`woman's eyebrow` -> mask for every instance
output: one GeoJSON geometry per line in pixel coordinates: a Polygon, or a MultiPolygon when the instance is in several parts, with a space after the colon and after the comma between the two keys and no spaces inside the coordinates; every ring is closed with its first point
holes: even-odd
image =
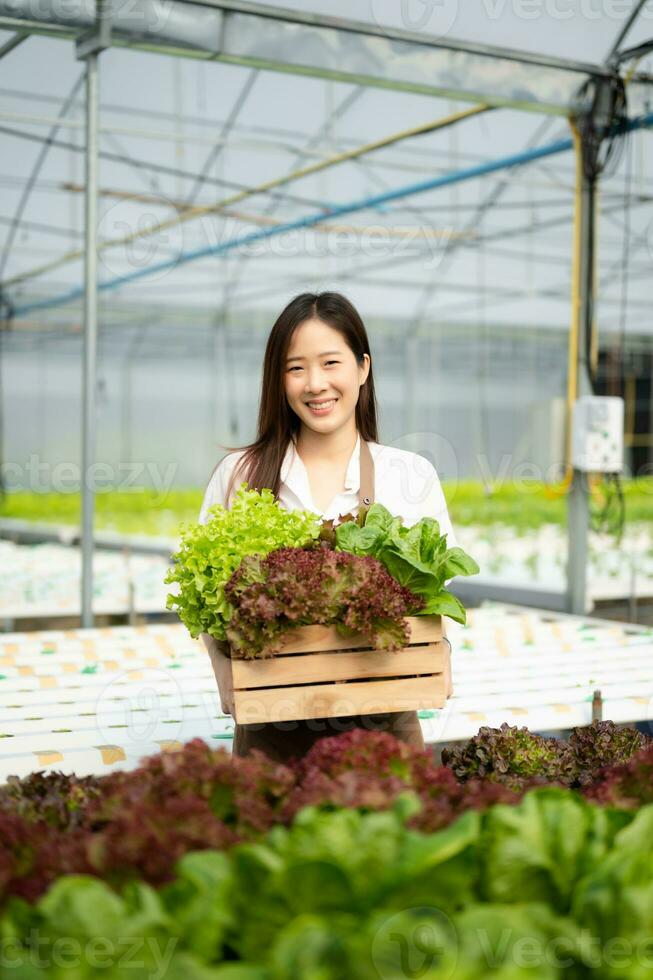
{"type": "MultiPolygon", "coordinates": [[[[326,351],[319,354],[318,357],[322,357],[331,354],[341,354],[341,351],[337,350],[333,350],[331,351],[326,351]]],[[[287,359],[287,364],[294,360],[303,360],[306,358],[302,356],[294,356],[287,359]]]]}

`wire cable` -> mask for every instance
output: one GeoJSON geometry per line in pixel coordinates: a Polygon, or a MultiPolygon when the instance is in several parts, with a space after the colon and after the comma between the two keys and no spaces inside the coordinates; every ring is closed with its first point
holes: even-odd
{"type": "MultiPolygon", "coordinates": [[[[0,262],[0,283],[3,278],[6,265],[17,230],[32,190],[51,146],[59,128],[59,124],[55,123],[51,128],[46,139],[41,148],[24,189],[5,242],[0,262]]],[[[85,77],[85,71],[82,71],[73,86],[66,100],[59,110],[58,117],[59,121],[66,115],[71,104],[85,77]]]]}
{"type": "Polygon", "coordinates": [[[5,334],[9,331],[13,314],[13,307],[10,301],[0,289],[0,504],[5,502],[7,490],[4,469],[4,380],[5,334]]]}
{"type": "MultiPolygon", "coordinates": [[[[631,76],[624,81],[613,68],[612,77],[591,76],[579,89],[570,121],[577,153],[576,182],[576,202],[574,226],[574,262],[572,304],[574,311],[570,349],[568,396],[567,448],[568,454],[562,492],[567,492],[572,482],[571,449],[571,407],[577,393],[577,365],[574,350],[573,332],[579,330],[579,292],[581,284],[578,278],[581,233],[579,217],[583,178],[591,186],[591,204],[587,218],[589,224],[587,265],[588,281],[588,328],[585,332],[585,346],[581,356],[587,366],[587,374],[592,394],[596,389],[596,380],[592,371],[592,356],[595,326],[595,230],[597,185],[600,176],[613,174],[618,166],[623,150],[623,142],[630,129],[627,112],[626,88],[631,76]]],[[[623,494],[618,474],[607,474],[603,477],[604,497],[598,508],[592,506],[592,487],[597,483],[590,477],[589,508],[590,527],[595,530],[611,529],[620,540],[625,522],[623,494]],[[617,504],[617,517],[613,518],[615,500],[617,504]]]]}
{"type": "MultiPolygon", "coordinates": [[[[632,138],[626,135],[627,144],[624,183],[624,224],[620,275],[621,279],[619,337],[616,347],[616,355],[613,365],[617,380],[621,381],[625,373],[624,355],[625,335],[628,300],[631,217],[631,193],[633,162],[633,151],[632,138]]],[[[592,500],[590,496],[590,525],[593,530],[614,535],[617,543],[621,543],[626,521],[626,505],[620,473],[610,473],[605,475],[598,495],[599,501],[598,506],[592,507],[592,500]]]]}

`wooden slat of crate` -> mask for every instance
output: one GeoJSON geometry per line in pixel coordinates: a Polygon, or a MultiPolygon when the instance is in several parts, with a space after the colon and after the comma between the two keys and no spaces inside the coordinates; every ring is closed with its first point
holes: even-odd
{"type": "Polygon", "coordinates": [[[379,713],[444,706],[448,691],[449,646],[443,639],[443,624],[440,616],[407,617],[410,628],[410,644],[399,652],[375,651],[364,638],[340,637],[334,626],[315,625],[295,628],[281,649],[273,657],[250,660],[228,658],[228,644],[212,640],[210,652],[224,707],[241,724],[333,717],[344,714],[379,713]]]}
{"type": "Polygon", "coordinates": [[[441,642],[407,647],[395,652],[362,650],[342,652],[294,654],[290,656],[277,654],[272,658],[261,660],[231,660],[233,685],[235,690],[288,686],[295,684],[309,684],[380,677],[402,677],[445,672],[447,643],[441,642]]]}
{"type": "MultiPolygon", "coordinates": [[[[294,627],[287,640],[279,652],[283,654],[303,653],[310,651],[369,648],[369,641],[362,637],[341,637],[336,631],[334,626],[316,624],[316,625],[294,627]]],[[[438,642],[442,637],[442,620],[440,616],[405,617],[410,627],[410,644],[438,642]]]]}
{"type": "Polygon", "coordinates": [[[235,713],[239,724],[251,724],[274,721],[286,721],[413,710],[443,707],[446,700],[445,679],[444,674],[436,674],[429,677],[408,678],[350,683],[263,689],[233,692],[235,713]]]}
{"type": "Polygon", "coordinates": [[[215,676],[221,696],[222,707],[224,711],[234,714],[233,695],[232,660],[225,654],[229,647],[225,643],[205,634],[208,644],[208,650],[215,676]]]}

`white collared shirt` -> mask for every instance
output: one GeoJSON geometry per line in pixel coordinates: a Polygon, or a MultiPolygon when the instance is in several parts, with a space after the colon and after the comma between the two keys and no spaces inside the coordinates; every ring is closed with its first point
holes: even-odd
{"type": "MultiPolygon", "coordinates": [[[[411,526],[425,516],[433,517],[439,522],[441,534],[446,534],[448,548],[457,546],[444,495],[436,470],[426,458],[416,453],[368,441],[374,463],[375,502],[381,503],[395,516],[402,516],[405,526],[411,526]]],[[[289,444],[280,471],[279,503],[287,510],[305,509],[320,515],[323,520],[331,520],[348,513],[356,514],[359,504],[360,470],[360,435],[347,467],[343,490],[335,496],[326,510],[319,508],[313,500],[307,471],[292,439],[289,444]]],[[[225,505],[226,490],[233,470],[244,451],[240,450],[229,454],[222,459],[213,473],[206,490],[199,518],[199,523],[206,523],[208,509],[218,503],[225,505]]],[[[237,478],[233,492],[241,481],[237,478]]]]}

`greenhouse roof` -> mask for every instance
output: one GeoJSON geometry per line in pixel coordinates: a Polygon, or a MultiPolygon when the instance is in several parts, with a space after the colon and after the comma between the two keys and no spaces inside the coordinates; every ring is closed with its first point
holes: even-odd
{"type": "MultiPolygon", "coordinates": [[[[154,301],[203,310],[274,311],[303,289],[341,288],[366,312],[425,325],[490,322],[512,327],[564,327],[569,321],[575,163],[568,120],[586,80],[613,77],[615,53],[632,51],[620,64],[631,120],[647,119],[653,108],[650,53],[637,47],[653,36],[653,4],[610,0],[485,0],[464,4],[449,0],[294,2],[285,6],[204,0],[200,3],[115,2],[108,48],[100,54],[100,240],[100,287],[102,326],[112,325],[112,303],[140,304],[146,316],[154,301]]],[[[84,107],[82,45],[94,18],[89,0],[55,6],[38,0],[0,0],[0,130],[3,147],[0,175],[0,279],[18,331],[80,331],[83,278],[84,107]]],[[[598,314],[600,331],[651,332],[648,289],[653,258],[651,134],[644,128],[632,133],[614,166],[601,180],[598,314]]]]}

